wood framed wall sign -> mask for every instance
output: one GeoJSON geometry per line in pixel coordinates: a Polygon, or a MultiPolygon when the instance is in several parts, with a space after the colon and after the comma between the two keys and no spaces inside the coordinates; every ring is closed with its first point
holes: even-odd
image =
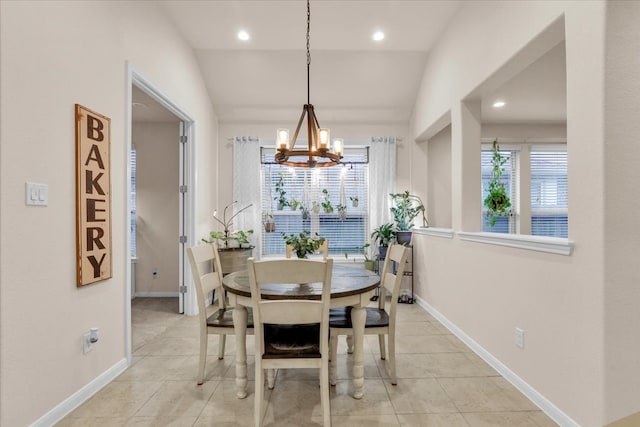
{"type": "Polygon", "coordinates": [[[110,162],[110,119],[79,105],[75,104],[76,157],[76,235],[77,269],[77,286],[80,287],[113,277],[112,276],[111,223],[110,162]]]}

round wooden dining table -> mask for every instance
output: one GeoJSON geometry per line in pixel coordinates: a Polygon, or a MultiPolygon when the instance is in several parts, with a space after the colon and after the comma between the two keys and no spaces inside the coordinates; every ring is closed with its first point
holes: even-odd
{"type": "MultiPolygon", "coordinates": [[[[364,393],[364,328],[366,317],[365,308],[380,282],[380,277],[375,273],[360,267],[334,263],[332,275],[331,298],[331,307],[352,307],[351,314],[354,333],[353,337],[354,341],[353,363],[354,398],[361,399],[364,393]]],[[[233,315],[236,349],[236,396],[241,399],[247,397],[247,361],[246,348],[247,308],[252,306],[249,278],[247,269],[228,274],[223,279],[223,286],[227,293],[231,305],[235,306],[233,315]]],[[[262,298],[269,299],[320,299],[321,293],[321,283],[314,284],[262,286],[262,298]]]]}

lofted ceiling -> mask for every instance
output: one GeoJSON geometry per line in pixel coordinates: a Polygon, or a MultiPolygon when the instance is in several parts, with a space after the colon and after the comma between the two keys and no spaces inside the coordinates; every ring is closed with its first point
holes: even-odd
{"type": "MultiPolygon", "coordinates": [[[[410,119],[428,55],[451,20],[467,1],[375,0],[311,0],[311,31],[310,102],[314,105],[321,124],[329,127],[334,123],[407,123],[410,119]],[[386,38],[379,42],[372,41],[372,33],[383,30],[386,38]]],[[[306,4],[305,0],[200,1],[162,1],[160,7],[194,51],[214,108],[221,122],[282,122],[284,126],[293,128],[307,99],[306,62],[306,4]],[[242,42],[236,37],[239,30],[246,30],[252,38],[242,42]]],[[[531,121],[560,122],[565,120],[566,89],[564,47],[554,49],[483,100],[483,120],[494,123],[531,121]],[[498,97],[508,102],[503,109],[495,110],[488,104],[498,97]]]]}

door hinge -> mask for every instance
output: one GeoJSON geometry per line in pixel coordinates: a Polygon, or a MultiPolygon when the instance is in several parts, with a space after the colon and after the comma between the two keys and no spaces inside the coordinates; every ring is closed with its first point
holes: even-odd
{"type": "Polygon", "coordinates": [[[188,189],[188,186],[186,185],[180,185],[179,188],[179,192],[182,193],[187,193],[188,189]]]}
{"type": "Polygon", "coordinates": [[[182,143],[187,143],[188,140],[186,135],[181,135],[179,141],[182,143]]]}
{"type": "Polygon", "coordinates": [[[179,243],[183,244],[187,243],[187,236],[185,235],[183,235],[179,237],[179,243]]]}
{"type": "Polygon", "coordinates": [[[186,294],[187,292],[187,286],[183,285],[180,285],[179,288],[179,292],[183,294],[186,294]]]}

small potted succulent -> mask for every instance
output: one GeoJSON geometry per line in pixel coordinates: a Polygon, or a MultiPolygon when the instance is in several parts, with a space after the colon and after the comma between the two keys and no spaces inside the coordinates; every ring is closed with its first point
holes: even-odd
{"type": "Polygon", "coordinates": [[[338,204],[336,207],[340,221],[345,221],[347,217],[347,213],[346,212],[347,206],[342,204],[338,204]]]}
{"type": "Polygon", "coordinates": [[[275,225],[274,216],[273,218],[273,213],[269,211],[263,213],[263,222],[264,228],[266,233],[274,232],[276,228],[275,225]]]}
{"type": "Polygon", "coordinates": [[[351,196],[349,197],[352,203],[352,207],[358,207],[359,203],[359,198],[356,196],[351,196]]]}
{"type": "Polygon", "coordinates": [[[367,243],[363,246],[363,255],[365,259],[364,264],[364,268],[371,271],[374,271],[375,267],[374,263],[375,261],[369,257],[369,251],[370,245],[371,244],[367,243]]]}
{"type": "Polygon", "coordinates": [[[301,206],[301,202],[294,198],[288,202],[288,205],[292,211],[299,209],[297,208],[301,206]]]}

